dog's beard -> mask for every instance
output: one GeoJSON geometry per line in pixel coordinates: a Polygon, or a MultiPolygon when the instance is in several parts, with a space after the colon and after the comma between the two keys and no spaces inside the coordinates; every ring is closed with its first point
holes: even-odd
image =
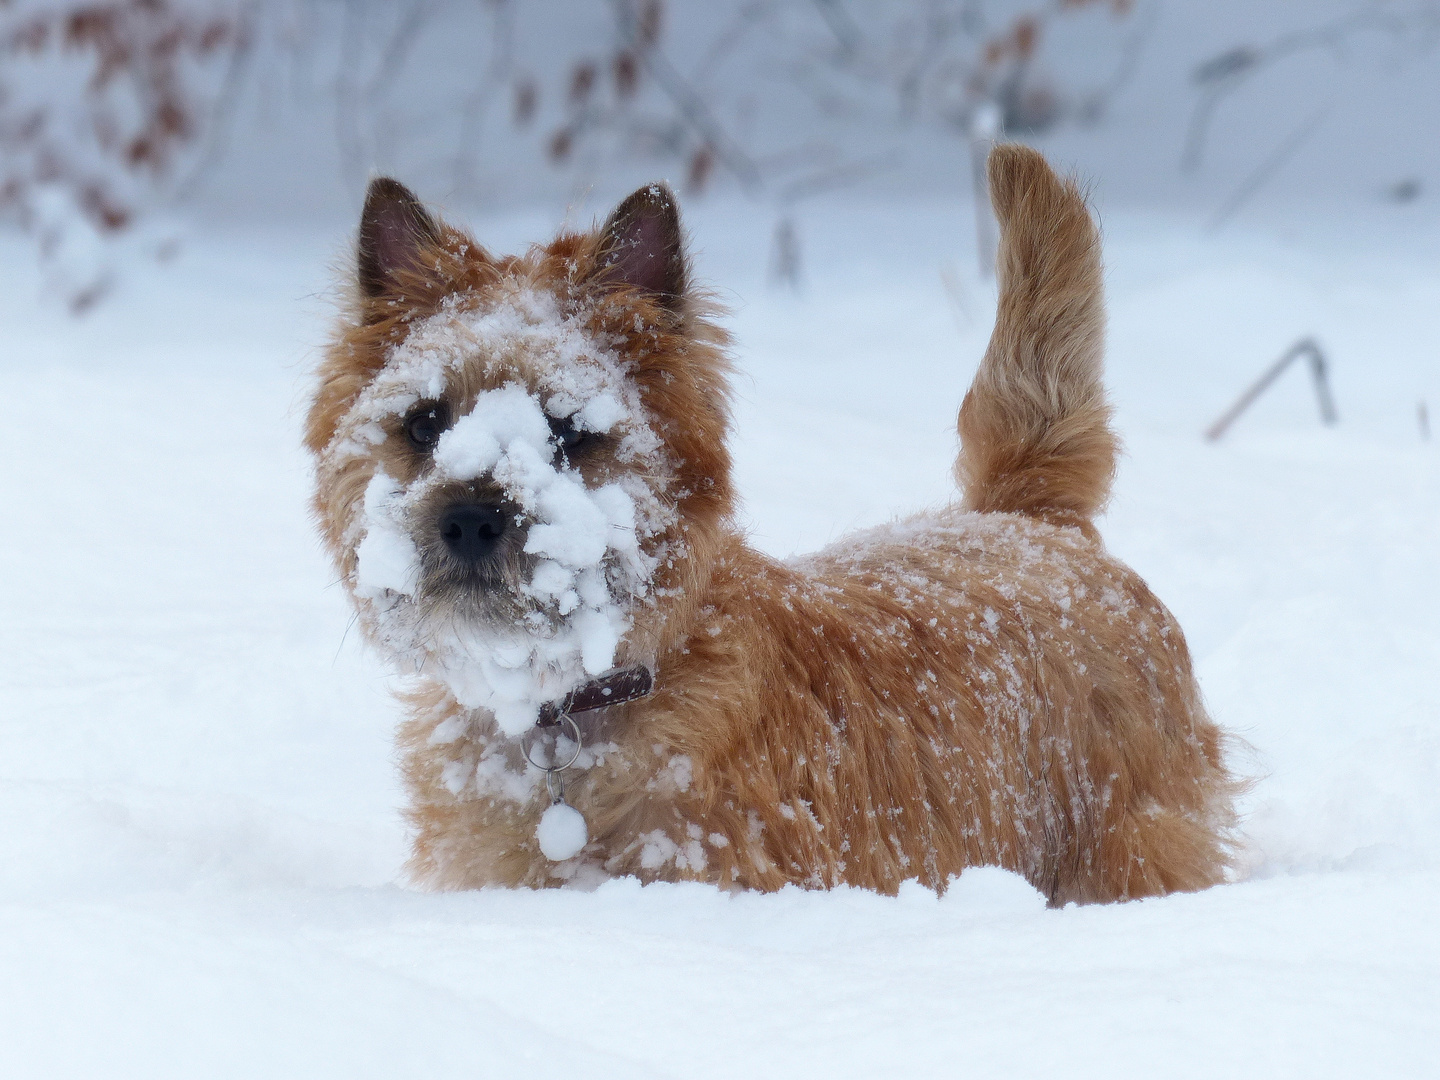
{"type": "Polygon", "coordinates": [[[652,560],[644,558],[633,543],[608,550],[596,565],[574,568],[522,549],[520,541],[531,532],[517,533],[511,549],[477,565],[461,565],[429,545],[417,544],[410,530],[399,526],[413,497],[393,490],[391,478],[378,474],[367,497],[367,532],[359,547],[355,590],[368,636],[403,666],[444,682],[461,706],[491,710],[501,730],[516,735],[534,723],[541,705],[557,699],[612,666],[617,649],[631,625],[631,608],[647,592],[652,560]]]}
{"type": "MultiPolygon", "coordinates": [[[[490,709],[503,732],[517,735],[536,721],[540,707],[609,669],[630,626],[632,606],[647,593],[656,560],[642,551],[637,533],[635,497],[617,482],[593,490],[584,486],[576,472],[559,465],[531,472],[532,487],[511,489],[523,526],[509,529],[501,546],[484,559],[468,563],[448,555],[433,523],[433,505],[456,479],[440,472],[405,488],[382,471],[374,474],[362,507],[354,589],[370,639],[404,665],[442,681],[463,707],[490,709]]],[[[629,487],[642,497],[655,498],[638,480],[629,487]]]]}
{"type": "Polygon", "coordinates": [[[516,735],[535,723],[540,705],[557,699],[611,666],[619,644],[630,627],[630,597],[614,595],[607,590],[601,602],[584,605],[563,616],[552,606],[514,592],[491,589],[456,593],[448,584],[440,588],[423,581],[415,598],[397,597],[390,607],[374,614],[372,634],[392,655],[418,672],[441,680],[462,706],[491,710],[501,730],[516,735]]]}

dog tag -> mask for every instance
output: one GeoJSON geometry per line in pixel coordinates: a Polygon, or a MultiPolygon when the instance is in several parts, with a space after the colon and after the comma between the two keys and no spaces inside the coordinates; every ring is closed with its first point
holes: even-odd
{"type": "Polygon", "coordinates": [[[536,835],[542,853],[551,861],[560,862],[571,858],[580,853],[588,841],[588,829],[584,817],[577,809],[562,801],[556,801],[544,811],[537,826],[536,835]]]}

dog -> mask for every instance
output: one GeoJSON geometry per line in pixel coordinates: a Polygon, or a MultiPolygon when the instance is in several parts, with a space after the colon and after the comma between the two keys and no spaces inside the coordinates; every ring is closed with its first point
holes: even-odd
{"type": "Polygon", "coordinates": [[[751,548],[733,518],[727,337],[692,277],[674,195],[660,183],[636,190],[597,231],[565,233],[518,256],[498,256],[431,214],[397,181],[373,180],[363,209],[351,299],[320,366],[305,436],[316,465],[315,515],[367,639],[408,672],[399,740],[414,846],[407,870],[425,888],[584,885],[617,875],[758,890],[849,885],[891,894],[908,878],[940,891],[967,866],[996,865],[1021,874],[1055,906],[1202,889],[1222,880],[1233,855],[1235,780],[1225,764],[1225,734],[1206,716],[1181,628],[1137,574],[1106,553],[1093,521],[1109,496],[1118,451],[1102,379],[1104,321],[1099,238],[1081,194],[1031,149],[1001,144],[987,166],[999,226],[999,308],[992,340],[958,414],[957,498],[951,505],[851,536],[809,557],[780,562],[751,548]]]}

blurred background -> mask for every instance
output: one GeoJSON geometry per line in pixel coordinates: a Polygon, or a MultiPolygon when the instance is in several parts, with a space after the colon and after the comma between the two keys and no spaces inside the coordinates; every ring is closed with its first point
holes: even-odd
{"type": "MultiPolygon", "coordinates": [[[[804,270],[809,209],[833,197],[972,201],[975,144],[989,138],[1025,139],[1083,175],[1101,214],[1119,208],[1167,211],[1200,232],[1260,224],[1287,226],[1383,206],[1396,221],[1429,210],[1440,151],[1440,4],[1423,0],[908,0],[151,0],[0,0],[0,207],[5,227],[26,235],[49,292],[79,311],[99,301],[146,247],[123,242],[142,235],[159,258],[173,254],[189,228],[217,223],[349,227],[369,176],[390,172],[459,216],[530,209],[552,220],[586,221],[638,184],[663,175],[687,201],[740,201],[760,228],[752,255],[778,283],[794,285],[804,270]]],[[[986,252],[973,212],[954,215],[971,229],[967,262],[986,252]]]]}

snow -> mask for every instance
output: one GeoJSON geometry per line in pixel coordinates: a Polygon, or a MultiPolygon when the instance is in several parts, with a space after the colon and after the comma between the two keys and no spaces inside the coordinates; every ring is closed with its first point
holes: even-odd
{"type": "Polygon", "coordinates": [[[537,826],[536,835],[542,853],[549,859],[556,862],[562,862],[579,854],[584,848],[588,840],[588,830],[583,816],[577,809],[562,802],[554,803],[544,811],[537,826]]]}
{"type": "MultiPolygon", "coordinates": [[[[417,893],[402,883],[405,836],[390,737],[399,715],[383,660],[363,647],[307,515],[310,475],[298,441],[307,374],[325,334],[323,289],[338,233],[201,232],[173,264],[138,266],[84,322],[41,304],[22,243],[0,235],[8,420],[0,429],[0,596],[0,1074],[7,1077],[864,1076],[879,1075],[1272,1077],[1429,1076],[1440,1026],[1440,941],[1432,917],[1440,876],[1440,464],[1415,424],[1416,401],[1440,402],[1434,313],[1440,306],[1440,226],[1417,210],[1375,207],[1266,232],[1233,226],[1216,237],[1156,213],[1106,212],[1112,384],[1127,452],[1102,533],[1179,616],[1214,716],[1244,741],[1246,860],[1235,882],[1196,895],[1052,912],[1023,880],[994,869],[968,870],[942,899],[913,885],[891,899],[852,890],[729,896],[705,887],[609,882],[592,891],[417,893]],[[1217,446],[1199,434],[1285,346],[1313,333],[1329,354],[1342,423],[1323,429],[1302,368],[1286,374],[1217,446]]],[[[708,204],[690,212],[699,273],[737,309],[737,479],[758,544],[777,555],[803,551],[947,496],[956,409],[988,335],[991,288],[969,273],[968,205],[923,199],[888,205],[837,199],[807,208],[805,292],[768,292],[757,270],[769,224],[742,205],[708,204]]],[[[478,221],[487,244],[514,251],[552,226],[531,216],[478,221]]],[[[403,592],[405,559],[377,550],[371,584],[403,592]]],[[[541,774],[510,774],[497,759],[488,781],[532,791],[541,774]]]]}
{"type": "Polygon", "coordinates": [[[401,485],[382,470],[376,472],[367,486],[364,501],[365,533],[356,548],[357,565],[355,586],[358,594],[372,601],[381,601],[388,592],[408,597],[414,595],[418,586],[420,571],[419,554],[397,510],[397,503],[403,492],[401,485]]]}

